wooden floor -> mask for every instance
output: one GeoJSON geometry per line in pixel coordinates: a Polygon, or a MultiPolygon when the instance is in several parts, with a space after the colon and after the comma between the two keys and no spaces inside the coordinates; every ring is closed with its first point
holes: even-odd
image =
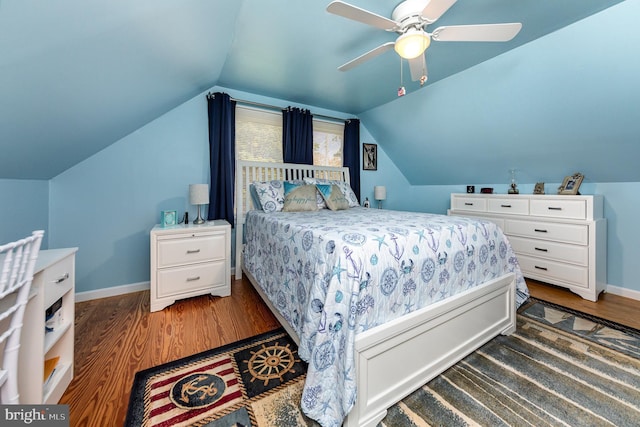
{"type": "MultiPolygon", "coordinates": [[[[231,297],[224,298],[205,296],[180,301],[159,312],[149,313],[149,291],[83,302],[76,304],[75,377],[60,403],[70,405],[70,426],[122,426],[124,422],[134,375],[138,371],[277,328],[278,323],[246,280],[233,282],[231,297]]],[[[640,329],[640,302],[607,294],[601,296],[598,303],[588,302],[564,290],[528,281],[532,296],[625,324],[640,329]]]]}

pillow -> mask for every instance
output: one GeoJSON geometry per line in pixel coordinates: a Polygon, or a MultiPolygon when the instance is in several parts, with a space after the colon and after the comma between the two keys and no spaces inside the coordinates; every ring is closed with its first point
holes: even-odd
{"type": "Polygon", "coordinates": [[[275,180],[270,181],[260,182],[253,182],[252,185],[255,189],[262,210],[266,212],[272,212],[281,211],[284,205],[284,190],[283,181],[275,180]]]}
{"type": "Polygon", "coordinates": [[[355,207],[359,206],[359,203],[357,197],[354,193],[349,184],[344,181],[321,179],[308,177],[303,180],[310,184],[324,184],[337,185],[344,195],[348,202],[350,207],[355,207]]]}
{"type": "Polygon", "coordinates": [[[249,187],[251,201],[254,209],[261,210],[263,210],[262,204],[261,204],[256,187],[252,182],[249,187]]]}
{"type": "Polygon", "coordinates": [[[327,207],[333,211],[340,210],[348,209],[350,207],[348,201],[338,186],[333,184],[316,184],[316,187],[322,196],[326,203],[327,207]]]}
{"type": "Polygon", "coordinates": [[[284,184],[285,192],[284,205],[282,211],[289,212],[312,211],[318,210],[316,195],[317,193],[315,185],[309,185],[286,182],[284,184]]]}

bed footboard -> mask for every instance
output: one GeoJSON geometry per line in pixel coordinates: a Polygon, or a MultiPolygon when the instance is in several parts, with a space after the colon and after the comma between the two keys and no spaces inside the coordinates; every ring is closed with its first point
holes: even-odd
{"type": "Polygon", "coordinates": [[[358,393],[356,403],[342,426],[349,427],[376,426],[386,414],[387,408],[399,401],[499,334],[510,334],[515,331],[516,318],[515,297],[515,274],[509,274],[461,294],[360,334],[356,338],[358,393]]]}

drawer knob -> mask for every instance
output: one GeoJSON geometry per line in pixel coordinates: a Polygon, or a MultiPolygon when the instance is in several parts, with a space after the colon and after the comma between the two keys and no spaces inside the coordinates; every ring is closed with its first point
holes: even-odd
{"type": "Polygon", "coordinates": [[[200,249],[195,249],[193,250],[187,250],[187,254],[192,254],[201,252],[200,251],[200,249]]]}
{"type": "Polygon", "coordinates": [[[506,208],[510,208],[513,206],[511,205],[502,204],[501,207],[506,208]]]}
{"type": "Polygon", "coordinates": [[[548,210],[555,210],[560,211],[563,209],[560,207],[548,207],[548,210]]]}
{"type": "Polygon", "coordinates": [[[189,277],[186,279],[187,281],[188,282],[200,280],[200,276],[196,276],[194,277],[189,277]]]}
{"type": "Polygon", "coordinates": [[[544,267],[541,267],[536,265],[535,268],[540,270],[547,271],[548,269],[544,267]]]}
{"type": "Polygon", "coordinates": [[[473,203],[467,202],[465,202],[465,206],[473,206],[473,203]]]}
{"type": "Polygon", "coordinates": [[[534,248],[536,251],[547,252],[548,252],[548,249],[541,248],[536,247],[534,248]]]}
{"type": "Polygon", "coordinates": [[[66,280],[70,277],[69,273],[65,273],[64,275],[55,280],[54,281],[55,284],[57,284],[61,283],[66,280]]]}
{"type": "Polygon", "coordinates": [[[534,229],[535,232],[545,233],[549,232],[547,230],[543,229],[534,229]]]}

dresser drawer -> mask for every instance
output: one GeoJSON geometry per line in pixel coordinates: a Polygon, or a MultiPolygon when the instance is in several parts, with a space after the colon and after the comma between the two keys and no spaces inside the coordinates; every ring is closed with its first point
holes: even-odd
{"type": "Polygon", "coordinates": [[[509,219],[505,221],[505,228],[504,230],[506,234],[561,242],[584,245],[588,245],[588,225],[582,225],[529,221],[513,220],[509,219]]]}
{"type": "Polygon", "coordinates": [[[584,200],[569,200],[563,199],[559,200],[545,199],[532,199],[530,205],[530,214],[534,216],[551,217],[555,218],[583,220],[587,219],[587,202],[584,200]]]}
{"type": "Polygon", "coordinates": [[[483,198],[468,197],[462,196],[456,196],[452,198],[452,209],[455,210],[473,211],[480,212],[486,212],[487,208],[487,200],[483,198]]]}
{"type": "Polygon", "coordinates": [[[216,261],[200,264],[202,265],[191,265],[183,267],[177,267],[159,270],[157,280],[157,287],[158,297],[173,296],[201,289],[208,289],[218,286],[223,286],[227,284],[225,272],[226,268],[226,261],[216,261]]]}
{"type": "Polygon", "coordinates": [[[226,255],[225,236],[224,232],[217,234],[198,234],[176,235],[158,238],[158,249],[157,253],[158,259],[158,268],[189,264],[200,262],[224,259],[226,255]]]}
{"type": "Polygon", "coordinates": [[[586,266],[588,266],[588,246],[566,244],[549,241],[510,236],[509,240],[514,250],[517,254],[529,255],[553,260],[586,266]]]}
{"type": "Polygon", "coordinates": [[[491,213],[525,215],[529,215],[529,202],[527,199],[505,198],[498,198],[494,199],[487,199],[487,211],[491,213]]]}
{"type": "Polygon", "coordinates": [[[524,276],[535,279],[545,281],[552,283],[556,283],[561,282],[585,288],[589,287],[588,275],[589,271],[587,267],[582,267],[543,259],[524,255],[518,255],[517,258],[524,276]]]}

